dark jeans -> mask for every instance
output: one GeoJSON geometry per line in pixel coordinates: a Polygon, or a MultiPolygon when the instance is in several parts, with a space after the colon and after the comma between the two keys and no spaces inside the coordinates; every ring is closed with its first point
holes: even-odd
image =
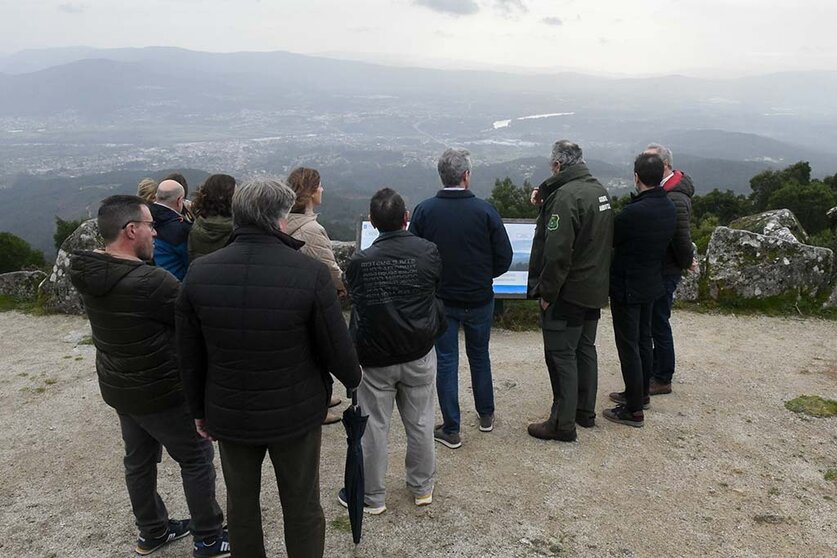
{"type": "Polygon", "coordinates": [[[444,304],[447,318],[447,330],[436,340],[437,364],[437,376],[436,381],[438,397],[443,419],[443,430],[448,433],[460,432],[460,411],[458,394],[459,328],[461,323],[465,336],[466,352],[470,367],[471,380],[476,410],[479,415],[494,415],[494,398],[489,346],[494,304],[493,300],[489,303],[475,308],[463,308],[444,304]]]}
{"type": "Polygon", "coordinates": [[[665,294],[653,302],[651,323],[653,342],[653,377],[659,384],[670,384],[675,370],[675,352],[672,332],[670,324],[670,319],[674,293],[682,277],[678,275],[663,275],[663,281],[665,289],[665,294]]]}
{"type": "Polygon", "coordinates": [[[615,340],[620,361],[621,370],[625,385],[626,408],[630,411],[634,412],[643,410],[643,398],[649,394],[649,385],[652,369],[653,353],[651,331],[651,317],[653,302],[637,304],[625,304],[611,299],[611,309],[615,340]]]}
{"type": "Polygon", "coordinates": [[[222,467],[227,489],[228,526],[231,546],[235,556],[243,558],[265,558],[265,553],[260,502],[262,465],[266,452],[270,457],[276,478],[284,520],[284,537],[288,558],[322,558],[324,552],[325,520],[320,501],[319,469],[322,428],[318,427],[300,437],[279,443],[253,446],[219,441],[222,467]]]}
{"type": "Polygon", "coordinates": [[[166,508],[157,491],[157,464],[161,462],[163,446],[180,467],[184,491],[191,518],[191,532],[196,540],[214,537],[221,534],[223,515],[215,496],[215,485],[216,475],[213,463],[213,445],[198,435],[191,415],[186,405],[182,405],[157,413],[142,415],[118,415],[125,447],[124,461],[126,482],[136,522],[142,536],[151,537],[161,536],[168,527],[169,516],[166,508]]]}
{"type": "Polygon", "coordinates": [[[598,376],[597,363],[597,353],[595,345],[599,311],[588,312],[588,317],[577,320],[569,320],[558,312],[558,304],[552,304],[542,315],[542,325],[546,363],[550,378],[553,395],[553,412],[557,409],[557,418],[556,429],[566,431],[574,430],[576,417],[594,418],[598,376]],[[597,319],[590,319],[593,314],[597,319]]]}

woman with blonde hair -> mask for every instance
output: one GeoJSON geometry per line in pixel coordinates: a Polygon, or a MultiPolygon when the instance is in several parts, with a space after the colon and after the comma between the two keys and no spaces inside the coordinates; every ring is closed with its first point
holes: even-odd
{"type": "Polygon", "coordinates": [[[154,202],[158,186],[158,182],[150,178],[143,178],[138,184],[137,191],[137,195],[149,203],[153,203],[154,202]]]}
{"type": "MultiPolygon", "coordinates": [[[[339,297],[344,298],[346,294],[346,288],[342,281],[342,271],[336,261],[327,232],[317,221],[317,214],[313,212],[315,207],[321,204],[323,191],[320,174],[316,169],[301,167],[292,170],[286,181],[296,194],[296,201],[288,218],[287,234],[306,243],[299,251],[326,264],[330,271],[333,283],[339,297]]],[[[341,421],[340,416],[336,413],[329,411],[323,424],[331,424],[341,421]]],[[[329,406],[339,405],[341,401],[339,397],[332,396],[329,406]]]]}

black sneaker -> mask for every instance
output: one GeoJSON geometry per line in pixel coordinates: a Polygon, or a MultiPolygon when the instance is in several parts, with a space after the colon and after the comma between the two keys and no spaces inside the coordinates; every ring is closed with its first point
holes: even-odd
{"type": "Polygon", "coordinates": [[[220,536],[199,541],[195,541],[193,547],[193,556],[196,558],[225,558],[231,556],[231,547],[229,541],[229,536],[227,531],[223,530],[220,536]]]}
{"type": "MultiPolygon", "coordinates": [[[[625,395],[625,391],[621,392],[613,392],[609,394],[610,400],[622,406],[626,405],[627,401],[625,395]]],[[[649,410],[651,406],[650,396],[644,396],[643,399],[643,410],[649,410]]]]}
{"type": "Polygon", "coordinates": [[[588,415],[582,414],[577,412],[575,419],[576,424],[584,428],[593,428],[595,425],[595,413],[592,417],[588,415]]]}
{"type": "Polygon", "coordinates": [[[434,431],[434,440],[451,449],[456,449],[462,446],[460,433],[446,433],[443,429],[443,425],[438,425],[434,431]]]}
{"type": "MultiPolygon", "coordinates": [[[[379,506],[377,507],[373,506],[369,506],[364,503],[364,507],[363,512],[372,515],[379,515],[385,512],[387,508],[385,505],[379,506]]],[[[345,488],[341,488],[338,493],[338,501],[343,508],[348,508],[347,496],[345,488]]],[[[423,505],[418,503],[418,497],[416,500],[416,505],[423,505]]],[[[432,491],[430,499],[432,502],[432,491]]]]}
{"type": "Polygon", "coordinates": [[[488,414],[484,415],[479,415],[479,430],[482,432],[491,432],[494,428],[494,414],[488,414]]]}
{"type": "Polygon", "coordinates": [[[190,525],[190,519],[178,520],[174,520],[170,519],[166,532],[162,535],[158,537],[144,537],[141,533],[137,540],[136,553],[143,556],[150,554],[169,543],[184,537],[190,533],[189,523],[190,525]]]}
{"type": "Polygon", "coordinates": [[[605,409],[602,414],[606,419],[616,423],[628,425],[634,427],[644,427],[644,415],[642,411],[630,412],[624,405],[620,405],[612,409],[605,409]]]}

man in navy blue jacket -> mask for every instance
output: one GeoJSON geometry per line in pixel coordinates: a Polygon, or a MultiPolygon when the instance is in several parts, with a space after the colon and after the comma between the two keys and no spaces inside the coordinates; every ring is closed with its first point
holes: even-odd
{"type": "Polygon", "coordinates": [[[188,256],[188,236],[191,230],[191,223],[186,220],[183,215],[185,192],[184,187],[174,180],[168,179],[160,183],[156,194],[155,203],[151,205],[151,211],[157,233],[154,244],[154,261],[156,265],[172,273],[178,280],[182,281],[186,273],[189,261],[188,256]]]}
{"type": "Polygon", "coordinates": [[[635,427],[644,426],[643,409],[650,407],[649,386],[653,364],[653,354],[651,328],[651,314],[654,301],[665,293],[662,273],[664,256],[674,234],[677,221],[677,213],[674,205],[659,185],[663,177],[663,162],[659,155],[644,152],[635,159],[634,178],[637,194],[615,218],[613,244],[614,252],[610,270],[610,301],[615,339],[626,391],[610,393],[610,398],[620,405],[603,411],[603,416],[611,421],[635,427]]]}
{"type": "Polygon", "coordinates": [[[409,231],[436,244],[442,259],[442,273],[437,295],[443,301],[448,321],[447,329],[436,342],[437,358],[437,391],[444,422],[434,430],[435,440],[454,450],[461,446],[458,389],[458,335],[460,323],[464,330],[476,410],[479,415],[480,431],[491,432],[494,424],[494,399],[489,352],[489,344],[494,302],[492,281],[510,268],[513,252],[509,239],[499,214],[493,206],[475,196],[469,189],[471,178],[471,163],[468,150],[448,149],[440,156],[437,167],[443,187],[434,197],[423,201],[414,210],[409,231]]]}

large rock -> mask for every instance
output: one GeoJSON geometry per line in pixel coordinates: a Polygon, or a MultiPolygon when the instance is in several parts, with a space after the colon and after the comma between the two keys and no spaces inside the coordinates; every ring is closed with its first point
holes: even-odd
{"type": "Polygon", "coordinates": [[[778,209],[739,218],[730,223],[729,228],[749,231],[762,235],[776,237],[791,242],[808,243],[808,235],[793,213],[787,209],[778,209]]]}
{"type": "Polygon", "coordinates": [[[699,299],[699,286],[702,273],[702,266],[700,266],[693,272],[686,272],[674,293],[674,299],[677,300],[687,302],[697,302],[699,299]]]}
{"type": "Polygon", "coordinates": [[[837,309],[837,286],[836,284],[830,296],[827,300],[823,305],[823,309],[829,310],[832,309],[837,309]]]}
{"type": "Polygon", "coordinates": [[[723,227],[717,227],[713,233],[708,247],[705,273],[709,296],[714,300],[745,299],[762,299],[768,297],[787,296],[815,298],[826,292],[830,285],[834,263],[834,254],[830,249],[811,246],[777,237],[723,227]]]}
{"type": "Polygon", "coordinates": [[[827,216],[830,220],[835,221],[837,221],[837,206],[834,207],[827,211],[827,216]]]}
{"type": "Polygon", "coordinates": [[[52,272],[41,284],[40,289],[43,295],[44,309],[49,312],[55,312],[71,314],[83,314],[84,310],[80,295],[72,285],[69,278],[69,255],[78,250],[92,250],[104,248],[104,243],[99,233],[96,219],[91,219],[81,224],[63,243],[58,252],[52,272]]]}
{"type": "Polygon", "coordinates": [[[19,271],[0,274],[0,295],[8,296],[20,301],[32,301],[36,299],[38,290],[38,285],[46,278],[46,274],[42,271],[37,270],[35,271],[19,271]]]}

